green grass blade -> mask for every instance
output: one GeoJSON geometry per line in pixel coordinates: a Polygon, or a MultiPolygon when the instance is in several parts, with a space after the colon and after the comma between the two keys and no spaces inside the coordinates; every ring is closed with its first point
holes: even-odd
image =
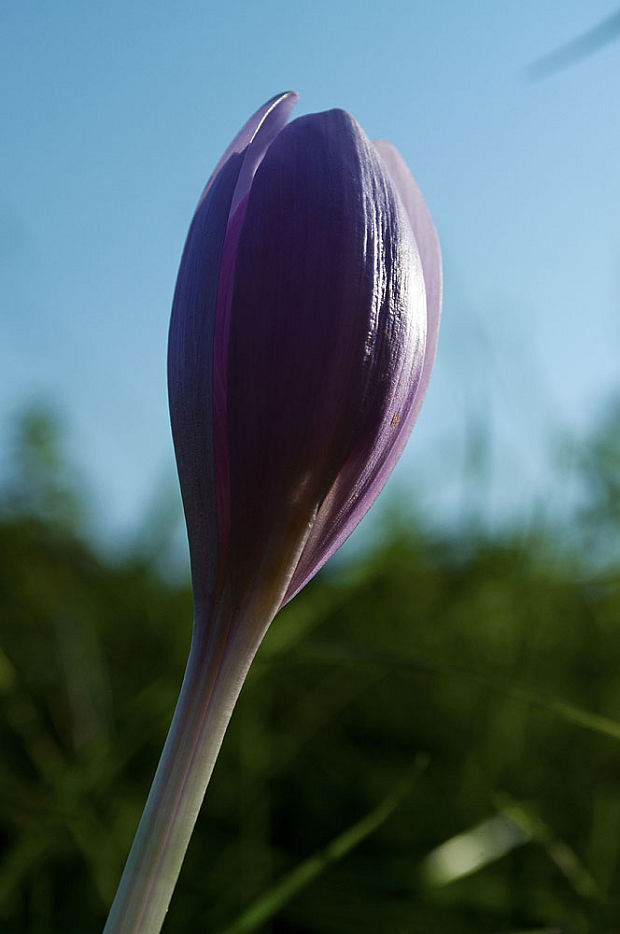
{"type": "Polygon", "coordinates": [[[415,780],[425,768],[428,760],[426,756],[417,756],[412,775],[402,782],[373,810],[333,840],[324,848],[299,865],[258,898],[229,926],[219,932],[219,934],[249,934],[274,915],[290,900],[313,881],[330,866],[342,858],[383,824],[391,815],[406,796],[415,780]]]}
{"type": "Polygon", "coordinates": [[[496,795],[496,803],[505,816],[545,850],[549,858],[561,872],[579,897],[586,900],[595,900],[601,898],[601,893],[596,882],[574,851],[562,840],[554,832],[539,816],[521,802],[504,793],[496,795]]]}
{"type": "Polygon", "coordinates": [[[546,701],[550,709],[564,719],[591,731],[603,734],[620,740],[620,723],[604,716],[596,714],[560,699],[553,698],[546,701]]]}

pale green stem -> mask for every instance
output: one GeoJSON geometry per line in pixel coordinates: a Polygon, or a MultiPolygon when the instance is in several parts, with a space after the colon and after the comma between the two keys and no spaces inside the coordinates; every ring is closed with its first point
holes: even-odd
{"type": "Polygon", "coordinates": [[[210,644],[202,637],[203,627],[195,627],[195,633],[176,710],[141,820],[104,930],[104,934],[156,934],[160,932],[204,795],[228,724],[256,646],[238,644],[233,648],[210,644]]]}
{"type": "Polygon", "coordinates": [[[149,795],[103,934],[159,934],[161,929],[208,783],[231,715],[253,657],[270,622],[281,605],[287,587],[309,535],[316,513],[316,506],[311,499],[308,510],[298,509],[289,523],[272,534],[278,548],[266,547],[242,612],[237,611],[231,618],[229,601],[222,597],[217,611],[202,618],[197,614],[189,657],[178,703],[149,795]]]}

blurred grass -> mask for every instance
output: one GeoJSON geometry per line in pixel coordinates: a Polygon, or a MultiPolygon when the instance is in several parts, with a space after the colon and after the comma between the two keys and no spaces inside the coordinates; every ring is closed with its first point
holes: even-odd
{"type": "Polygon", "coordinates": [[[412,777],[402,782],[372,811],[341,834],[323,849],[303,862],[267,891],[260,894],[254,903],[247,908],[238,919],[220,934],[248,934],[255,931],[331,865],[341,859],[383,824],[392,814],[410,790],[414,779],[423,771],[427,763],[427,757],[420,755],[417,760],[412,777]]]}
{"type": "MultiPolygon", "coordinates": [[[[405,516],[351,566],[325,572],[286,608],[271,628],[244,687],[198,823],[165,928],[173,932],[257,931],[263,934],[518,934],[620,934],[620,599],[616,541],[620,518],[620,420],[613,410],[581,461],[580,498],[569,540],[546,526],[486,535],[477,526],[444,536],[405,516]],[[457,854],[439,886],[425,870],[432,853],[457,854]],[[429,761],[406,794],[403,785],[421,755],[429,761]],[[499,845],[497,833],[509,824],[516,830],[499,845]]],[[[14,471],[3,492],[0,529],[0,932],[90,932],[101,927],[147,793],[180,685],[191,628],[191,597],[187,586],[161,574],[167,539],[159,524],[157,544],[105,561],[83,535],[84,508],[64,464],[58,432],[41,413],[31,413],[20,425],[14,471]]]]}

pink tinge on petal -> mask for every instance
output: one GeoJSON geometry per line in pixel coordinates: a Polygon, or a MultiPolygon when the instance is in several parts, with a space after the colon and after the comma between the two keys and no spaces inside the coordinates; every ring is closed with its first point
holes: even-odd
{"type": "Polygon", "coordinates": [[[272,101],[271,105],[257,125],[244,153],[244,159],[231,206],[230,216],[234,215],[240,203],[248,194],[258,167],[270,145],[286,124],[292,111],[298,100],[298,95],[293,92],[287,92],[272,101]]]}
{"type": "MultiPolygon", "coordinates": [[[[273,97],[254,113],[235,137],[222,156],[214,170],[202,193],[199,204],[204,200],[218,174],[224,165],[233,154],[242,152],[250,145],[259,129],[264,126],[268,127],[275,123],[278,127],[276,134],[286,122],[291,111],[299,99],[296,92],[286,91],[273,97]]],[[[234,212],[235,204],[232,209],[234,212]]]]}
{"type": "Polygon", "coordinates": [[[256,171],[269,147],[285,125],[298,97],[294,92],[288,92],[273,99],[255,114],[236,138],[220,165],[235,151],[235,146],[247,142],[243,154],[243,159],[231,204],[220,270],[215,318],[213,354],[213,436],[219,540],[220,569],[223,574],[226,563],[230,534],[230,489],[227,411],[227,369],[230,323],[237,249],[246,211],[249,193],[256,171]]]}
{"type": "Polygon", "coordinates": [[[214,327],[213,356],[212,435],[213,439],[215,488],[218,530],[218,547],[220,575],[224,574],[226,569],[230,532],[230,479],[227,428],[227,354],[230,330],[230,316],[234,286],[234,277],[237,248],[247,203],[247,195],[245,200],[229,219],[220,268],[214,327]]]}

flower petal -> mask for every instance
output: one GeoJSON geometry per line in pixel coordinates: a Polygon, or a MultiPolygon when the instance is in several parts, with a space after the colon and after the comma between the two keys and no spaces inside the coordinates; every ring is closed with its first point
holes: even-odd
{"type": "Polygon", "coordinates": [[[382,464],[384,449],[399,432],[399,417],[414,393],[424,356],[426,316],[422,270],[407,220],[380,158],[358,124],[341,110],[299,118],[283,129],[269,147],[254,177],[237,251],[228,352],[227,414],[230,467],[230,543],[228,572],[232,591],[242,600],[265,571],[265,562],[281,562],[280,601],[287,589],[292,536],[303,546],[323,501],[342,480],[342,472],[364,475],[357,485],[363,489],[373,481],[366,465],[380,445],[375,460],[382,464]]]}
{"type": "Polygon", "coordinates": [[[401,155],[393,144],[385,140],[377,140],[374,144],[377,151],[384,161],[406,209],[420,255],[426,287],[428,320],[427,343],[423,373],[416,406],[416,417],[421,406],[429,381],[436,352],[440,320],[442,288],[441,256],[437,234],[428,208],[419,188],[401,155]]]}
{"type": "Polygon", "coordinates": [[[441,307],[441,257],[437,235],[425,202],[406,164],[394,146],[381,139],[374,144],[404,205],[419,252],[424,278],[427,306],[427,336],[422,373],[413,395],[401,409],[397,429],[391,437],[384,431],[384,443],[376,448],[366,468],[360,472],[355,459],[351,459],[330,491],[319,512],[283,602],[288,602],[344,542],[368,510],[381,490],[400,456],[419,413],[428,385],[436,351],[441,307]]]}
{"type": "Polygon", "coordinates": [[[224,153],[202,194],[189,231],[178,275],[170,326],[168,361],[170,414],[189,538],[195,596],[197,605],[212,602],[219,572],[217,478],[218,461],[213,429],[213,383],[218,367],[214,357],[214,342],[217,337],[217,311],[222,266],[226,267],[226,237],[231,213],[250,185],[257,165],[267,146],[285,123],[298,98],[294,92],[286,92],[271,99],[250,118],[224,153]]]}
{"type": "Polygon", "coordinates": [[[195,602],[200,607],[211,602],[218,571],[217,527],[212,426],[213,341],[219,273],[231,202],[242,164],[242,155],[233,152],[214,177],[207,194],[202,198],[191,225],[180,266],[173,303],[168,342],[168,387],[171,424],[189,539],[195,602]]]}
{"type": "Polygon", "coordinates": [[[204,200],[220,171],[227,161],[235,154],[244,152],[254,138],[261,125],[274,123],[278,124],[278,128],[286,123],[291,110],[299,99],[296,92],[288,91],[275,96],[268,101],[252,115],[227,148],[213,172],[203,191],[199,204],[204,200]]]}
{"type": "Polygon", "coordinates": [[[269,109],[257,124],[251,139],[243,153],[243,160],[231,204],[226,236],[222,252],[215,320],[213,355],[213,431],[215,458],[215,480],[217,503],[219,538],[219,550],[221,565],[225,566],[229,542],[230,520],[230,492],[227,417],[227,373],[228,349],[235,267],[239,238],[244,223],[249,191],[256,171],[270,145],[286,123],[289,115],[298,98],[296,94],[290,92],[275,99],[269,109]]]}

